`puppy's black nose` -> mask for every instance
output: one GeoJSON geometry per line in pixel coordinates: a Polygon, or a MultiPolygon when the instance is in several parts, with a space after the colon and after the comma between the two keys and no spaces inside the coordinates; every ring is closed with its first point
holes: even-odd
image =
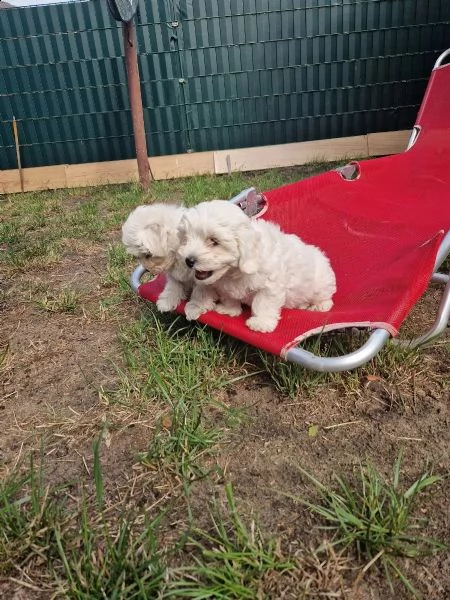
{"type": "Polygon", "coordinates": [[[196,259],[192,257],[187,257],[185,260],[185,262],[189,268],[192,268],[194,265],[196,261],[196,259]]]}

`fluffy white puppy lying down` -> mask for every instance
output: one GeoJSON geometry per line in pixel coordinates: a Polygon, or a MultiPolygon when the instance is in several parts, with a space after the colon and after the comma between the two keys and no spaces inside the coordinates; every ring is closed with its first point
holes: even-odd
{"type": "Polygon", "coordinates": [[[131,212],[122,227],[122,241],[129,253],[137,257],[143,266],[154,275],[165,272],[167,277],[167,282],[157,302],[157,308],[163,312],[174,310],[182,300],[187,298],[192,289],[194,279],[192,270],[188,268],[184,260],[177,253],[179,246],[179,240],[178,227],[186,209],[178,205],[162,204],[140,205],[131,212]]]}
{"type": "Polygon", "coordinates": [[[276,328],[282,307],[324,311],[328,311],[333,305],[332,297],[336,290],[335,276],[328,259],[317,247],[305,244],[299,237],[283,233],[276,224],[260,219],[250,219],[235,204],[222,200],[215,200],[201,203],[185,212],[180,223],[180,243],[179,254],[195,275],[195,283],[191,298],[184,309],[188,320],[196,319],[207,310],[215,310],[220,313],[235,316],[242,312],[241,302],[250,306],[252,315],[245,323],[250,329],[263,332],[271,332],[276,328]]]}

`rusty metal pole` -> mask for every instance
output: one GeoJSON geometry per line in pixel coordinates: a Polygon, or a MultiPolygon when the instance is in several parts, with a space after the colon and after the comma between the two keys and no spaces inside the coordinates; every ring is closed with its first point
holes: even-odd
{"type": "Polygon", "coordinates": [[[145,130],[138,64],[136,39],[133,18],[128,22],[123,24],[123,35],[126,65],[129,97],[131,109],[136,155],[138,165],[139,179],[141,185],[144,189],[148,189],[151,179],[151,175],[148,158],[145,130]]]}

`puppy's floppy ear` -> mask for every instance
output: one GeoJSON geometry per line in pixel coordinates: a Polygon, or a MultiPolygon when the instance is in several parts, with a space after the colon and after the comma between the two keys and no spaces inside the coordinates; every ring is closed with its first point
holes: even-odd
{"type": "Polygon", "coordinates": [[[154,245],[155,235],[162,236],[161,227],[159,223],[152,223],[146,225],[142,228],[137,231],[136,236],[137,241],[140,247],[142,253],[148,252],[154,245]]]}
{"type": "Polygon", "coordinates": [[[180,235],[186,233],[187,225],[187,220],[186,215],[183,215],[179,221],[177,228],[177,230],[180,235]]]}
{"type": "Polygon", "coordinates": [[[251,221],[249,219],[248,223],[243,224],[238,228],[237,235],[237,241],[240,255],[238,266],[241,271],[246,274],[254,274],[258,269],[258,247],[260,239],[260,234],[252,225],[251,221]]]}
{"type": "Polygon", "coordinates": [[[160,223],[156,222],[153,222],[146,225],[145,224],[144,231],[147,230],[157,233],[161,230],[161,227],[160,223]]]}

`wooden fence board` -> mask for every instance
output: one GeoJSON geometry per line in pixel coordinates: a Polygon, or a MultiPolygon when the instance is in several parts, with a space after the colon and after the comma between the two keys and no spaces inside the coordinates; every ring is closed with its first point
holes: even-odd
{"type": "MultiPolygon", "coordinates": [[[[411,131],[396,131],[333,139],[249,148],[181,154],[148,158],[154,179],[158,180],[209,174],[222,174],[234,171],[246,171],[294,166],[316,161],[331,161],[382,155],[396,153],[405,150],[411,131]]],[[[94,163],[28,168],[23,169],[24,191],[54,189],[124,183],[138,181],[138,173],[137,162],[133,159],[94,163]]],[[[14,193],[22,191],[18,169],[0,171],[0,194],[14,193]]]]}

